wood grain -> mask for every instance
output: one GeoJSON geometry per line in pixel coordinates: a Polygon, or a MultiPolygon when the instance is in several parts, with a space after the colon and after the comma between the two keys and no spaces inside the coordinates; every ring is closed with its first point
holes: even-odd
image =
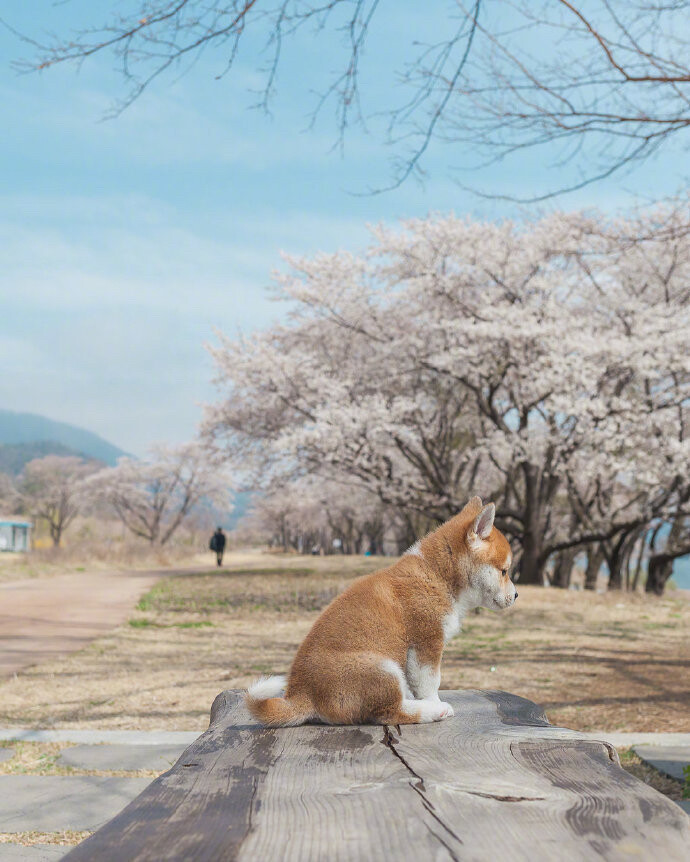
{"type": "Polygon", "coordinates": [[[192,744],[172,769],[157,779],[118,816],[64,858],[70,862],[93,859],[102,862],[186,860],[190,862],[343,860],[486,860],[504,857],[513,860],[619,860],[630,859],[687,860],[690,843],[690,820],[678,806],[621,769],[614,749],[569,730],[550,726],[541,710],[531,702],[504,692],[444,692],[441,696],[455,707],[455,717],[440,723],[399,728],[310,726],[272,730],[260,728],[247,716],[238,692],[222,692],[213,704],[210,729],[192,744]]]}

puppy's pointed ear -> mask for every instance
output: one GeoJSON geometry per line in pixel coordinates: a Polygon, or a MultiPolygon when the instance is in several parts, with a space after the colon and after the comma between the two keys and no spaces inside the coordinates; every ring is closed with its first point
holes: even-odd
{"type": "Polygon", "coordinates": [[[475,516],[482,510],[482,499],[478,496],[473,496],[461,511],[460,516],[466,515],[469,517],[470,515],[475,516]]]}
{"type": "Polygon", "coordinates": [[[483,507],[476,517],[471,528],[468,533],[468,539],[470,546],[475,546],[479,543],[489,538],[494,524],[495,514],[495,503],[490,503],[483,507]]]}

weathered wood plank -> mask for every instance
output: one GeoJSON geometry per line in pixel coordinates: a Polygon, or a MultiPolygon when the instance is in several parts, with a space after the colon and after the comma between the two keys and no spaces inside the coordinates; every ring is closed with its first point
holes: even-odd
{"type": "Polygon", "coordinates": [[[620,768],[616,751],[606,744],[585,740],[573,731],[549,726],[535,704],[500,692],[446,692],[443,696],[466,721],[451,720],[438,725],[405,726],[395,742],[396,751],[414,773],[423,778],[426,799],[444,822],[450,823],[464,845],[452,845],[458,859],[485,859],[504,854],[512,859],[606,859],[651,858],[658,853],[665,859],[688,859],[690,821],[676,805],[620,768]]]}
{"type": "Polygon", "coordinates": [[[213,704],[210,729],[191,745],[171,770],[157,779],[117,817],[65,857],[72,862],[97,859],[101,862],[185,860],[204,862],[270,860],[361,860],[391,858],[406,860],[484,860],[504,855],[514,860],[661,858],[685,861],[690,843],[690,821],[679,807],[620,769],[615,751],[602,743],[584,740],[575,732],[550,726],[536,704],[506,693],[466,691],[442,694],[455,708],[455,717],[438,724],[399,728],[311,726],[271,730],[260,728],[250,720],[236,692],[223,692],[213,704]]]}

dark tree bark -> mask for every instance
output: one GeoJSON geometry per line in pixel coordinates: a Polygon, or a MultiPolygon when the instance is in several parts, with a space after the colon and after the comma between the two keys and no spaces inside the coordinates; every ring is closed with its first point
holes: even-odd
{"type": "Polygon", "coordinates": [[[578,548],[574,548],[564,550],[558,553],[556,560],[552,582],[552,586],[568,589],[570,585],[573,566],[578,552],[578,548]]]}
{"type": "Polygon", "coordinates": [[[639,528],[635,528],[622,533],[615,541],[611,549],[606,555],[610,573],[608,587],[609,590],[619,590],[623,588],[623,578],[629,555],[639,533],[639,528]]]}
{"type": "Polygon", "coordinates": [[[622,561],[620,553],[618,550],[614,550],[607,560],[609,571],[608,590],[622,590],[622,561]]]}
{"type": "Polygon", "coordinates": [[[645,588],[645,593],[652,593],[659,596],[663,595],[666,584],[673,572],[673,557],[669,554],[662,553],[653,555],[649,560],[647,580],[645,588]]]}
{"type": "Polygon", "coordinates": [[[584,587],[587,590],[595,590],[597,585],[598,575],[602,565],[604,563],[605,557],[601,544],[589,545],[584,587]]]}
{"type": "Polygon", "coordinates": [[[642,565],[644,553],[648,538],[648,533],[646,530],[640,542],[639,550],[631,586],[631,591],[636,593],[638,586],[642,569],[642,565]]]}
{"type": "MultiPolygon", "coordinates": [[[[659,527],[655,530],[650,543],[652,554],[649,559],[647,580],[645,592],[661,596],[665,589],[666,584],[673,572],[673,564],[674,560],[690,554],[690,537],[687,532],[686,516],[680,515],[674,519],[667,539],[664,552],[654,553],[656,539],[659,532],[659,527]]],[[[684,504],[687,500],[687,494],[683,499],[684,504]]]]}
{"type": "Polygon", "coordinates": [[[543,559],[542,548],[542,537],[534,530],[529,530],[524,534],[522,552],[519,565],[519,576],[518,580],[522,584],[543,586],[544,582],[544,574],[546,559],[543,559]]]}
{"type": "Polygon", "coordinates": [[[549,553],[545,551],[544,542],[546,531],[545,513],[550,505],[553,494],[541,471],[534,464],[522,463],[522,471],[525,485],[524,530],[522,538],[522,553],[519,566],[519,581],[523,584],[543,586],[544,582],[544,575],[549,553]]]}

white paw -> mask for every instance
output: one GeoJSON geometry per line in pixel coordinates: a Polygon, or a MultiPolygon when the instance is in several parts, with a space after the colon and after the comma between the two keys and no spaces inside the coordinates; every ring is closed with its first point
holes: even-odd
{"type": "Polygon", "coordinates": [[[441,715],[441,719],[450,717],[454,716],[454,712],[453,707],[449,704],[444,702],[440,702],[440,705],[444,710],[441,715]]]}
{"type": "Polygon", "coordinates": [[[454,715],[454,711],[450,705],[437,699],[410,701],[404,704],[411,713],[413,710],[419,712],[419,721],[425,723],[439,721],[454,715]]]}

